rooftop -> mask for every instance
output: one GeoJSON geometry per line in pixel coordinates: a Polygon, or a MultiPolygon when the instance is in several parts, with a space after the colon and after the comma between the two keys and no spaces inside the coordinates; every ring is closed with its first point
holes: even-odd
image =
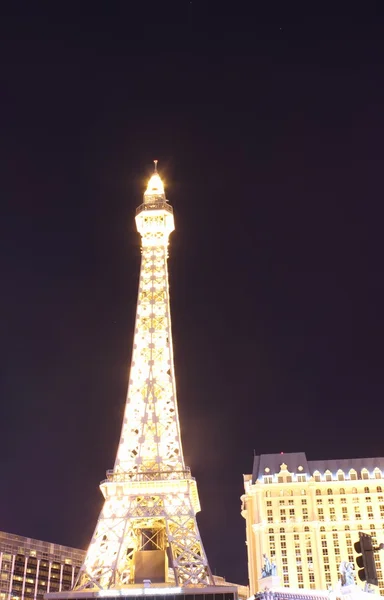
{"type": "Polygon", "coordinates": [[[252,476],[252,484],[266,476],[275,476],[279,474],[281,470],[285,470],[295,475],[307,475],[307,477],[311,477],[318,473],[322,475],[329,472],[332,474],[332,478],[337,479],[337,474],[339,471],[343,472],[347,480],[351,470],[356,472],[356,476],[352,479],[359,479],[382,478],[384,471],[384,457],[318,460],[307,460],[305,452],[296,452],[292,453],[287,453],[265,454],[254,456],[252,476]],[[363,476],[364,472],[368,472],[368,476],[363,476]]]}

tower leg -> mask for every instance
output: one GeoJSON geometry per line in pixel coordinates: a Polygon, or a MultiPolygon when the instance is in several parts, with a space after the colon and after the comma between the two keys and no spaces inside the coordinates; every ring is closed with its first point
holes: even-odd
{"type": "Polygon", "coordinates": [[[100,515],[84,564],[80,570],[75,589],[87,589],[92,588],[107,589],[113,586],[123,586],[149,579],[154,582],[168,582],[168,566],[170,567],[176,585],[213,585],[213,579],[199,532],[191,492],[193,488],[188,480],[156,482],[156,489],[149,482],[139,483],[130,483],[129,487],[143,488],[143,494],[112,493],[120,488],[104,482],[105,503],[100,515]],[[162,486],[158,484],[165,484],[169,489],[163,493],[157,492],[162,486]]]}

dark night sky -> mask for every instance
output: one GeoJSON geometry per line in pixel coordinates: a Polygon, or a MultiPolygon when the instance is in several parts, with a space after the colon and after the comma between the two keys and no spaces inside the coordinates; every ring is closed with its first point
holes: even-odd
{"type": "MultiPolygon", "coordinates": [[[[270,14],[250,5],[178,1],[175,7],[166,1],[133,10],[129,1],[96,3],[26,3],[1,14],[0,187],[1,198],[0,397],[1,530],[86,548],[103,501],[97,485],[114,463],[125,399],[133,331],[140,253],[133,217],[155,157],[167,185],[167,195],[174,208],[177,228],[171,239],[169,263],[178,397],[186,459],[198,481],[203,510],[198,519],[212,569],[232,580],[246,583],[245,530],[239,511],[243,473],[251,472],[253,453],[305,450],[310,459],[383,455],[383,353],[384,324],[383,249],[384,17],[378,3],[358,3],[362,12],[304,13],[286,1],[285,13],[272,1],[270,14]]],[[[321,3],[306,3],[311,11],[321,3]]]]}

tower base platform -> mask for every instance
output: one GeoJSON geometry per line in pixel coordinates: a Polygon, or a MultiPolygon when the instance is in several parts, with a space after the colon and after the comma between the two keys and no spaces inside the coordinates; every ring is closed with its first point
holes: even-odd
{"type": "Polygon", "coordinates": [[[62,592],[48,593],[44,595],[44,600],[101,600],[105,598],[109,600],[123,600],[125,597],[128,600],[161,600],[238,600],[238,591],[236,586],[214,586],[216,585],[179,587],[165,584],[147,584],[142,585],[132,585],[121,588],[99,589],[89,590],[75,590],[62,592]]]}

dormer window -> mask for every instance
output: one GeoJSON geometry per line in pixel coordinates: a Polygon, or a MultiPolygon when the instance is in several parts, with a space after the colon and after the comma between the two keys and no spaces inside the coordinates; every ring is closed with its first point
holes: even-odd
{"type": "Polygon", "coordinates": [[[277,479],[278,483],[291,483],[292,481],[292,473],[289,472],[285,463],[280,464],[280,471],[278,474],[277,479]]]}

